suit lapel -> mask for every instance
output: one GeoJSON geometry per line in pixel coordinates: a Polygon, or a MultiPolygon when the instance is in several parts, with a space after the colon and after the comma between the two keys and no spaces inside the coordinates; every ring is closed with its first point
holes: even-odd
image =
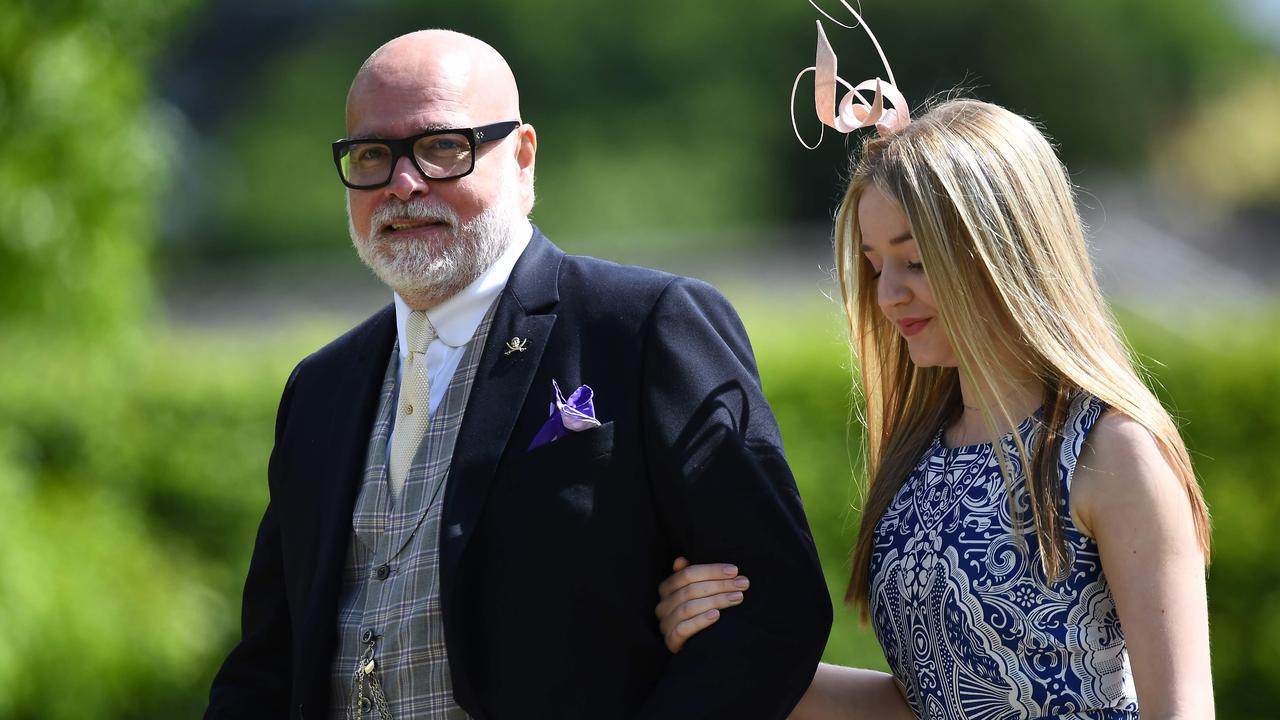
{"type": "Polygon", "coordinates": [[[338,379],[333,383],[330,405],[333,409],[321,469],[331,469],[332,480],[322,486],[329,498],[318,505],[329,512],[324,520],[322,537],[337,537],[341,556],[338,561],[339,571],[345,559],[355,499],[363,477],[370,437],[380,398],[380,394],[395,336],[395,314],[392,306],[388,306],[370,320],[352,340],[357,353],[338,379]]]}
{"type": "Polygon", "coordinates": [[[496,469],[508,445],[515,424],[528,395],[557,316],[550,311],[558,301],[558,274],[563,252],[550,243],[535,226],[532,239],[514,268],[497,306],[456,443],[447,484],[439,539],[441,595],[445,634],[456,700],[477,720],[487,720],[470,678],[469,646],[463,626],[464,607],[459,596],[462,554],[476,527],[492,485],[496,469]]]}
{"type": "Polygon", "coordinates": [[[557,316],[549,310],[558,302],[558,271],[563,254],[535,226],[533,238],[515,267],[499,300],[455,447],[446,494],[441,542],[442,589],[447,594],[454,585],[456,567],[483,508],[497,468],[529,391],[557,316]]]}

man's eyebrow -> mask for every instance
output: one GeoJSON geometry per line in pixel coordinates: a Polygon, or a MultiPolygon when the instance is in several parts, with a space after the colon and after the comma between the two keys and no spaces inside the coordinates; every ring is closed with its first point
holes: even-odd
{"type": "MultiPolygon", "coordinates": [[[[910,231],[909,230],[889,240],[888,244],[892,246],[901,244],[914,239],[910,231]]],[[[862,244],[860,249],[864,252],[872,252],[875,250],[866,244],[862,244]]]]}

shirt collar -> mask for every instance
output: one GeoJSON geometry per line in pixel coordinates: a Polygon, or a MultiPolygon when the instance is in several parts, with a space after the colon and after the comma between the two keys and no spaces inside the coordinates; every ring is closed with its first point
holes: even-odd
{"type": "MultiPolygon", "coordinates": [[[[427,315],[439,339],[449,346],[458,348],[470,341],[492,302],[505,287],[515,264],[532,238],[532,226],[526,217],[514,222],[509,233],[510,241],[503,255],[462,291],[427,311],[427,315]]],[[[393,293],[401,360],[407,356],[406,335],[406,319],[412,311],[398,293],[393,293]]]]}

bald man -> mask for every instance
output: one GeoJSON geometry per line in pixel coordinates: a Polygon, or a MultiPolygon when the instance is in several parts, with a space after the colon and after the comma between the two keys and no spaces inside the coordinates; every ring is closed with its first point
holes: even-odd
{"type": "Polygon", "coordinates": [[[496,50],[474,38],[446,31],[422,31],[392,40],[369,57],[352,82],[346,109],[347,138],[333,144],[335,165],[346,192],[351,238],[361,258],[393,292],[393,302],[295,367],[282,395],[268,474],[270,500],[258,533],[243,597],[242,636],[214,680],[206,718],[478,718],[784,718],[808,686],[827,637],[832,611],[807,524],[745,332],[729,303],[708,284],[561,252],[527,219],[534,202],[535,130],[523,122],[513,73],[496,50]],[[678,554],[699,562],[731,557],[755,580],[749,600],[670,655],[655,618],[656,588],[678,554]]]}

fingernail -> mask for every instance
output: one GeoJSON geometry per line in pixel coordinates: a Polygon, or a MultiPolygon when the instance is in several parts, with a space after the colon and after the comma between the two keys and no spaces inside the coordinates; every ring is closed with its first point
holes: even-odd
{"type": "Polygon", "coordinates": [[[739,588],[746,589],[749,585],[749,579],[745,577],[737,577],[732,581],[734,586],[739,588]]]}
{"type": "Polygon", "coordinates": [[[705,614],[708,619],[717,619],[720,613],[718,609],[712,609],[705,614]]]}
{"type": "Polygon", "coordinates": [[[735,603],[741,602],[744,596],[742,592],[734,592],[730,593],[728,598],[730,602],[735,603]]]}
{"type": "Polygon", "coordinates": [[[727,576],[733,576],[737,574],[738,570],[736,566],[732,565],[728,565],[724,567],[724,574],[727,576]]]}

